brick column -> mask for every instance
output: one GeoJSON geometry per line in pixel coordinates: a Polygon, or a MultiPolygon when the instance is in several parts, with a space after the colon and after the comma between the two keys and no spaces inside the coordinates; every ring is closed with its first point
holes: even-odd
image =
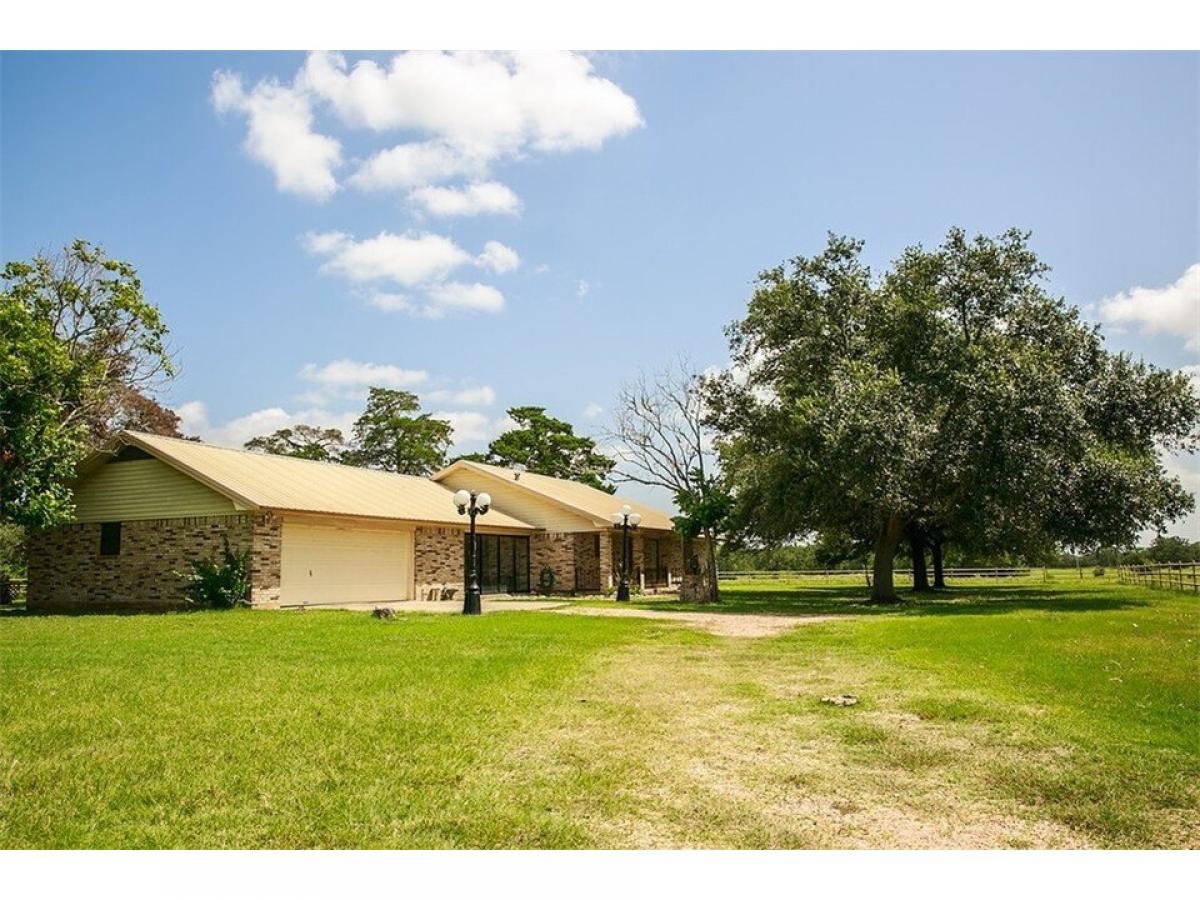
{"type": "Polygon", "coordinates": [[[549,566],[555,575],[554,593],[572,593],[576,590],[574,536],[566,533],[537,533],[530,536],[530,570],[531,588],[535,591],[539,589],[541,574],[544,567],[549,566]]]}
{"type": "Polygon", "coordinates": [[[614,531],[609,527],[600,532],[600,557],[599,561],[600,571],[600,584],[601,590],[612,589],[615,585],[616,576],[613,566],[613,541],[614,531]]]}
{"type": "Polygon", "coordinates": [[[278,608],[280,604],[282,524],[279,518],[269,511],[254,517],[251,533],[251,559],[250,564],[251,586],[251,605],[255,608],[278,608]]]}

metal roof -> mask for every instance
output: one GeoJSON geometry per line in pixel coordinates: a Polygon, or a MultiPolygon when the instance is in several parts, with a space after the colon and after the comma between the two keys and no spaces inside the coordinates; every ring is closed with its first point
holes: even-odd
{"type": "MultiPolygon", "coordinates": [[[[451,500],[453,492],[430,479],[337,464],[214,446],[196,441],[126,431],[117,436],[120,443],[136,446],[232,499],[240,507],[401,520],[462,526],[466,518],[458,514],[451,500]]],[[[494,509],[487,516],[486,526],[535,530],[533,526],[494,509]]]]}
{"type": "Polygon", "coordinates": [[[467,460],[459,460],[433,476],[434,481],[440,480],[452,472],[467,468],[514,485],[532,494],[591,518],[598,525],[610,525],[610,515],[626,504],[642,516],[640,527],[667,530],[674,529],[674,522],[667,513],[640,502],[616,495],[573,481],[523,471],[517,479],[515,470],[467,460]]]}

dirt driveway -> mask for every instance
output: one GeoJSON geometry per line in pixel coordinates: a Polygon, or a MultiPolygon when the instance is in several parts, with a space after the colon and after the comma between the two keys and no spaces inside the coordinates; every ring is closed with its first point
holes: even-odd
{"type": "Polygon", "coordinates": [[[551,610],[563,614],[640,618],[673,621],[697,627],[716,635],[731,637],[767,637],[779,634],[798,626],[829,621],[840,617],[832,616],[790,616],[774,615],[664,611],[624,607],[593,607],[567,605],[551,610]]]}

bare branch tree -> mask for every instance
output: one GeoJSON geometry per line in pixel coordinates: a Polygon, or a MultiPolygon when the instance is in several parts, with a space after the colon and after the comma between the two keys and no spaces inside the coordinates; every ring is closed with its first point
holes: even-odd
{"type": "MultiPolygon", "coordinates": [[[[611,477],[614,481],[660,488],[670,492],[681,508],[696,509],[706,502],[713,491],[717,472],[711,434],[705,425],[706,407],[703,389],[703,378],[686,359],[681,357],[673,364],[655,373],[641,372],[621,388],[617,398],[611,425],[603,434],[619,464],[611,477]]],[[[696,573],[700,600],[718,600],[715,554],[715,533],[710,523],[699,527],[706,544],[707,565],[696,573]]],[[[692,558],[691,537],[685,533],[685,566],[692,558]]]]}

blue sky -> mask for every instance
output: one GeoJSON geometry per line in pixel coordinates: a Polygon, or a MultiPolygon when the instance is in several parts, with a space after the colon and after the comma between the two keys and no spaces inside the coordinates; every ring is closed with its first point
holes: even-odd
{"type": "MultiPolygon", "coordinates": [[[[391,53],[312,57],[299,53],[5,54],[0,61],[0,252],[7,261],[84,236],[136,265],[171,327],[181,373],[166,395],[194,431],[227,444],[300,417],[345,425],[358,410],[367,380],[407,386],[458,424],[461,450],[478,448],[502,426],[506,406],[539,404],[585,431],[598,428],[623,377],[683,351],[701,368],[726,361],[723,326],[742,312],[755,272],[797,253],[817,252],[830,229],[864,238],[871,262],[882,266],[910,242],[935,243],[952,224],[990,233],[1015,225],[1032,230],[1034,246],[1053,267],[1051,287],[1106,324],[1111,344],[1172,368],[1200,364],[1199,57],[1193,54],[605,54],[522,60],[404,58],[393,68],[391,53]]],[[[1194,460],[1175,462],[1194,489],[1200,485],[1194,460]]]]}

